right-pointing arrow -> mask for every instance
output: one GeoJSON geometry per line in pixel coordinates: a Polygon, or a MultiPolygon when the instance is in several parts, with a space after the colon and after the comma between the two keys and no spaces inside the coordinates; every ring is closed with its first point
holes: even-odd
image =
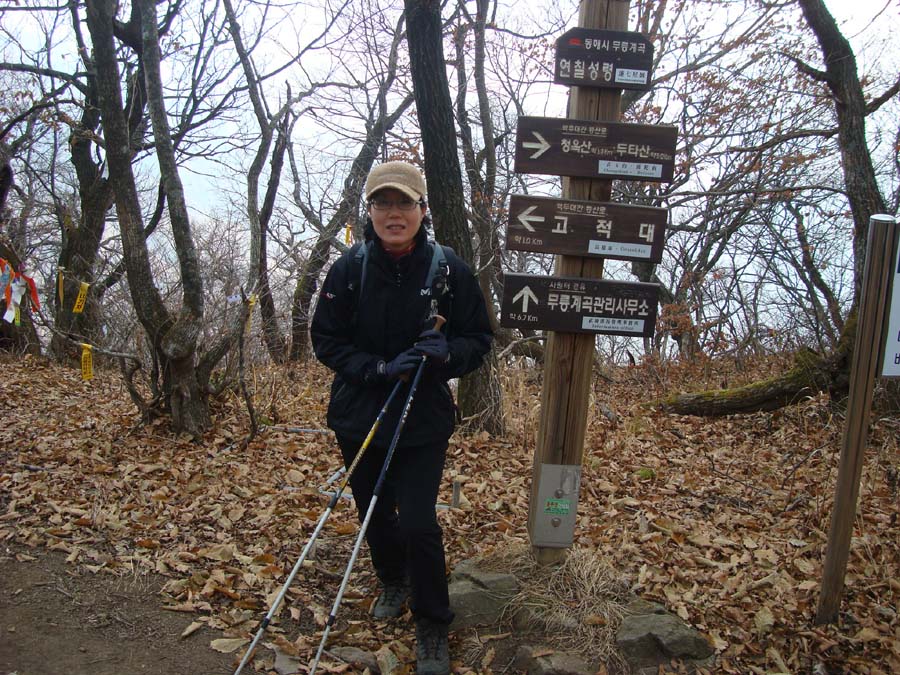
{"type": "Polygon", "coordinates": [[[538,207],[537,205],[533,205],[520,213],[517,217],[519,221],[528,231],[533,232],[535,231],[530,222],[540,223],[544,222],[545,218],[541,216],[535,216],[531,215],[538,207]]]}
{"type": "Polygon", "coordinates": [[[535,159],[539,157],[552,147],[539,132],[532,130],[531,132],[533,135],[539,142],[523,142],[523,147],[525,148],[538,150],[530,156],[531,159],[535,159]]]}
{"type": "Polygon", "coordinates": [[[529,286],[524,286],[513,298],[513,303],[518,302],[521,298],[522,304],[522,312],[527,313],[528,311],[529,301],[533,302],[535,305],[539,304],[537,296],[532,291],[529,286]]]}

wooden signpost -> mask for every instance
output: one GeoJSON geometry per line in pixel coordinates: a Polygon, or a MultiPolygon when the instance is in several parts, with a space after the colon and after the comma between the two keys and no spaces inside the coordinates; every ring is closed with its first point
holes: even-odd
{"type": "Polygon", "coordinates": [[[816,616],[816,623],[835,623],[838,618],[858,501],[875,381],[881,364],[878,358],[885,349],[879,348],[885,336],[884,324],[890,319],[887,309],[888,290],[891,280],[900,273],[896,271],[894,250],[899,236],[894,217],[879,214],[870,217],[863,281],[850,374],[850,385],[834,501],[823,570],[822,584],[816,616]]]}
{"type": "Polygon", "coordinates": [[[634,337],[652,337],[656,319],[659,287],[655,284],[578,278],[545,277],[536,275],[508,274],[504,278],[504,290],[501,308],[501,322],[504,326],[557,331],[561,332],[618,335],[634,337]]]}
{"type": "Polygon", "coordinates": [[[653,59],[653,46],[645,36],[634,32],[575,28],[566,32],[557,40],[554,79],[555,83],[588,87],[646,90],[650,88],[653,59]]]}
{"type": "Polygon", "coordinates": [[[506,237],[507,249],[534,252],[581,256],[594,256],[622,260],[641,260],[656,263],[661,262],[668,211],[660,208],[636,206],[607,202],[597,202],[516,195],[511,196],[506,237]]]}
{"type": "Polygon", "coordinates": [[[895,223],[892,242],[893,254],[888,253],[889,259],[893,261],[892,267],[893,273],[889,276],[886,296],[888,300],[885,321],[885,334],[883,338],[883,361],[881,374],[882,378],[900,378],[900,228],[895,223]]]}
{"type": "Polygon", "coordinates": [[[539,117],[520,117],[518,121],[514,170],[520,173],[556,175],[612,179],[616,178],[656,182],[669,182],[673,179],[677,131],[674,126],[650,125],[539,117]]]}
{"type": "Polygon", "coordinates": [[[558,81],[571,85],[568,119],[521,117],[518,122],[515,161],[516,172],[564,176],[562,200],[515,196],[511,202],[507,246],[512,249],[558,254],[553,277],[505,274],[501,325],[547,330],[540,420],[534,458],[528,529],[536,560],[544,565],[561,559],[574,540],[596,334],[650,336],[654,330],[658,290],[655,285],[602,280],[604,258],[659,261],[666,211],[611,204],[612,179],[667,182],[674,178],[676,142],[676,127],[619,123],[622,88],[649,88],[652,51],[645,37],[626,32],[630,0],[584,0],[580,5],[579,28],[564,34],[557,43],[556,73],[558,81]]]}

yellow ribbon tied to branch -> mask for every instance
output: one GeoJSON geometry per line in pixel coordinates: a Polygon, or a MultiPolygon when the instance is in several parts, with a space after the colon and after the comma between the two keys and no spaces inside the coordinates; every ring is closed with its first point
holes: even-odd
{"type": "Polygon", "coordinates": [[[84,309],[90,284],[86,282],[81,282],[80,289],[73,308],[73,313],[82,313],[84,309]]]}
{"type": "Polygon", "coordinates": [[[257,298],[256,294],[252,294],[249,299],[249,312],[248,317],[245,328],[245,334],[249,335],[252,326],[253,310],[256,303],[257,298]]]}
{"type": "Polygon", "coordinates": [[[81,367],[83,381],[88,381],[93,379],[92,356],[92,346],[86,343],[81,343],[82,348],[81,367]]]}

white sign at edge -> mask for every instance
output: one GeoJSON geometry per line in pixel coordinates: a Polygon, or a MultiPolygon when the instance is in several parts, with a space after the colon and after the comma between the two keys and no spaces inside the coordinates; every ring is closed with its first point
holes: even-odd
{"type": "Polygon", "coordinates": [[[885,342],[884,357],[882,372],[882,377],[900,377],[900,246],[898,244],[893,266],[894,274],[889,308],[887,314],[888,325],[887,338],[885,342]]]}

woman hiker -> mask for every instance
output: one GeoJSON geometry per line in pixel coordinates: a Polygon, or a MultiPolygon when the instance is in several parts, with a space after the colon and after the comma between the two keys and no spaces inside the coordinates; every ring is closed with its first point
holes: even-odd
{"type": "MultiPolygon", "coordinates": [[[[328,426],[335,432],[345,465],[349,467],[398,378],[410,380],[425,357],[424,371],[366,534],[372,561],[382,589],[372,611],[376,618],[398,617],[408,597],[416,625],[418,675],[445,675],[449,673],[448,627],[453,618],[449,603],[442,532],[435,511],[449,437],[454,429],[456,409],[447,381],[477,369],[490,348],[492,334],[483,296],[471,269],[451,249],[427,243],[426,186],[422,173],[412,164],[392,160],[370,170],[365,187],[368,217],[364,244],[354,246],[333,264],[324,282],[311,325],[312,344],[317,358],[335,372],[327,415],[328,426]],[[434,310],[447,320],[439,330],[435,330],[434,310]]],[[[361,521],[366,513],[406,396],[398,395],[349,481],[361,521]]]]}

